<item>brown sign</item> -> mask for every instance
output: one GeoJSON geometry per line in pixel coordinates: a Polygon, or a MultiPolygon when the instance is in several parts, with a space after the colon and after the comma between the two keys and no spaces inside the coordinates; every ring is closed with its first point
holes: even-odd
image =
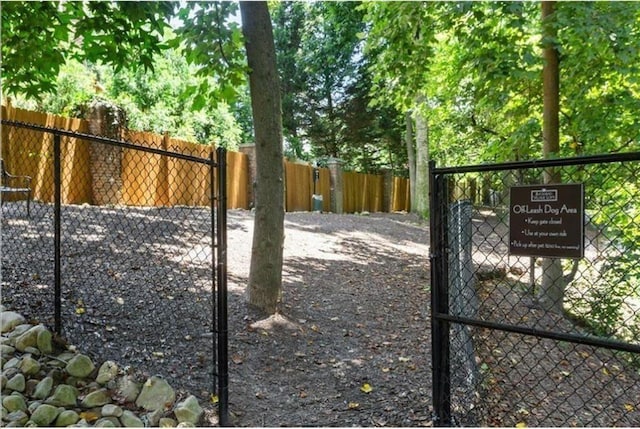
{"type": "Polygon", "coordinates": [[[549,184],[547,185],[515,186],[510,188],[509,245],[509,251],[511,255],[550,257],[581,258],[584,254],[584,195],[583,184],[549,184]]]}

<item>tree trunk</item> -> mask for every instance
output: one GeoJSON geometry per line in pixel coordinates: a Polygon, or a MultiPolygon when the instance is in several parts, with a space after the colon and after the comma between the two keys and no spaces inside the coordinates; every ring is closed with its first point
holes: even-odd
{"type": "Polygon", "coordinates": [[[424,106],[424,99],[421,95],[418,99],[417,108],[415,112],[416,130],[416,164],[415,193],[414,193],[416,212],[425,219],[429,216],[429,140],[427,119],[421,110],[424,106]]]}
{"type": "MultiPolygon", "coordinates": [[[[554,24],[555,2],[551,1],[543,1],[541,5],[542,11],[543,45],[543,56],[544,60],[543,71],[543,158],[555,158],[559,152],[559,61],[558,52],[555,45],[557,36],[557,32],[554,24]]],[[[544,258],[542,262],[543,273],[538,298],[543,307],[562,314],[565,288],[566,284],[564,280],[561,259],[544,258]]],[[[549,168],[544,171],[544,183],[559,183],[561,179],[558,169],[549,168]]]]}
{"type": "Polygon", "coordinates": [[[406,131],[405,140],[407,153],[409,172],[410,194],[410,212],[416,213],[417,211],[415,192],[416,186],[416,165],[415,150],[413,132],[413,120],[412,113],[410,110],[406,112],[406,131]]]}
{"type": "Polygon", "coordinates": [[[248,64],[250,71],[250,88],[256,148],[256,206],[249,282],[247,290],[249,306],[270,315],[277,311],[281,293],[284,233],[284,218],[283,163],[281,104],[272,27],[267,2],[241,1],[240,5],[248,64]]]}

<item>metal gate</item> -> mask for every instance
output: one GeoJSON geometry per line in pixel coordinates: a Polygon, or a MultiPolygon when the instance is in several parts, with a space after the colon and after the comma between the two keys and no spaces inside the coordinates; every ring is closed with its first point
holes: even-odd
{"type": "MultiPolygon", "coordinates": [[[[150,141],[126,141],[12,121],[2,120],[2,158],[5,169],[14,175],[27,176],[30,192],[26,201],[18,195],[2,195],[2,271],[4,304],[24,304],[23,290],[30,290],[29,304],[23,306],[28,315],[52,326],[56,333],[72,342],[87,344],[106,359],[119,360],[130,353],[149,353],[151,365],[161,373],[171,364],[177,366],[188,359],[173,351],[180,341],[202,341],[202,348],[209,351],[187,364],[196,367],[212,362],[213,396],[217,397],[220,426],[229,425],[228,398],[227,255],[226,180],[226,151],[222,147],[213,152],[205,147],[196,154],[179,152],[150,141]],[[162,322],[185,328],[183,339],[170,338],[162,330],[162,322]],[[108,345],[117,336],[130,336],[132,345],[113,351],[108,345]],[[129,332],[128,326],[135,318],[143,328],[138,332],[129,332]],[[128,303],[127,291],[135,289],[140,300],[128,303]],[[92,305],[93,300],[114,304],[108,308],[92,305]],[[190,332],[194,325],[203,327],[203,332],[190,332]]],[[[209,376],[188,374],[192,378],[209,376]]]]}
{"type": "Polygon", "coordinates": [[[431,191],[431,266],[434,424],[441,426],[640,426],[640,153],[631,153],[450,168],[430,167],[431,191]],[[573,203],[563,203],[561,182],[582,190],[583,206],[574,211],[573,203]],[[549,253],[549,249],[563,248],[577,253],[549,253]],[[523,204],[517,201],[535,196],[539,202],[523,204]],[[573,234],[576,246],[562,244],[561,239],[570,239],[573,234]],[[543,202],[554,196],[553,203],[543,202]]]}

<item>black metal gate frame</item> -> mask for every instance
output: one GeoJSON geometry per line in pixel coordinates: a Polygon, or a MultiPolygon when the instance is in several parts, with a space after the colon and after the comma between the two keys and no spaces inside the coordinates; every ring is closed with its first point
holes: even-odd
{"type": "Polygon", "coordinates": [[[54,169],[54,330],[60,336],[62,332],[61,293],[62,288],[61,273],[61,137],[64,136],[102,144],[151,153],[208,165],[210,173],[211,187],[210,202],[212,231],[215,231],[215,240],[212,240],[212,270],[216,272],[212,279],[212,296],[214,304],[212,309],[214,364],[214,382],[213,391],[218,393],[219,426],[229,426],[228,394],[229,390],[228,354],[227,269],[227,212],[226,171],[226,149],[221,147],[216,149],[216,156],[212,150],[208,159],[160,149],[141,146],[119,140],[92,135],[2,119],[1,125],[28,129],[53,135],[54,169]]]}
{"type": "Polygon", "coordinates": [[[450,371],[450,324],[454,323],[569,342],[634,353],[640,353],[640,346],[612,340],[554,332],[468,318],[449,314],[448,247],[447,227],[448,175],[464,173],[526,169],[636,161],[640,161],[640,152],[614,154],[503,163],[436,168],[434,160],[430,162],[429,169],[430,206],[431,210],[430,227],[431,306],[432,350],[432,397],[434,414],[433,418],[435,426],[452,426],[450,371]]]}

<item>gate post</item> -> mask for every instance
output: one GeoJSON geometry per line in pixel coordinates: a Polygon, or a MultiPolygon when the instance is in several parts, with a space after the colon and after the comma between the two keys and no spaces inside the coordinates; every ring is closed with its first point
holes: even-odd
{"type": "Polygon", "coordinates": [[[434,173],[435,164],[432,160],[429,165],[430,175],[430,204],[431,210],[430,225],[431,303],[432,351],[432,395],[434,414],[434,426],[451,426],[450,362],[449,337],[449,322],[444,318],[448,313],[448,293],[447,216],[447,195],[446,183],[443,176],[434,173]]]}
{"type": "Polygon", "coordinates": [[[219,425],[223,427],[229,426],[228,393],[229,385],[228,362],[228,327],[227,296],[227,214],[226,171],[226,149],[219,147],[216,152],[218,176],[217,191],[218,196],[216,210],[217,214],[216,237],[217,244],[216,249],[216,279],[217,289],[216,293],[217,303],[217,348],[218,384],[219,416],[219,425]]]}

